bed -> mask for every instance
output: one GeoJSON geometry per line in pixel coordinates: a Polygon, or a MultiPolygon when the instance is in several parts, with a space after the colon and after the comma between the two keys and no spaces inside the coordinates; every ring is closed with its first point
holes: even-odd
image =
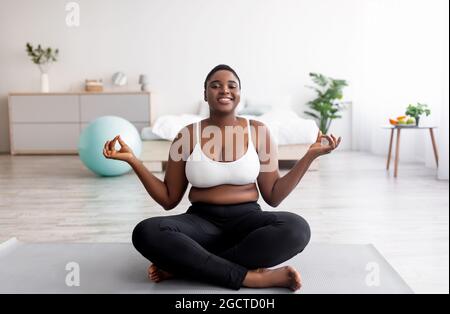
{"type": "MultiPolygon", "coordinates": [[[[261,115],[242,114],[238,114],[238,116],[260,121],[267,125],[271,133],[278,145],[278,151],[280,167],[290,167],[293,163],[304,155],[311,144],[315,141],[318,131],[315,121],[299,117],[294,111],[286,109],[280,109],[276,110],[271,110],[261,115]]],[[[143,144],[141,159],[146,167],[153,172],[160,172],[164,171],[168,156],[171,143],[181,129],[187,125],[196,122],[205,118],[205,114],[197,114],[165,115],[156,119],[152,126],[146,127],[141,130],[141,136],[143,144]]],[[[309,170],[318,170],[319,165],[317,158],[311,165],[309,170]]]]}

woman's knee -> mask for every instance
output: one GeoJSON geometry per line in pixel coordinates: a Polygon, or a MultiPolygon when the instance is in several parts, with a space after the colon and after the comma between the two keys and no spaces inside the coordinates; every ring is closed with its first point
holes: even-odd
{"type": "Polygon", "coordinates": [[[298,252],[296,253],[303,251],[308,244],[310,240],[311,236],[311,232],[310,227],[306,220],[300,216],[296,214],[288,212],[282,212],[279,216],[279,224],[283,231],[283,235],[284,240],[292,246],[298,252]]]}
{"type": "Polygon", "coordinates": [[[154,218],[149,218],[142,221],[137,224],[134,229],[132,233],[132,242],[135,248],[140,252],[146,248],[154,242],[157,241],[159,229],[160,221],[160,217],[152,217],[154,218]]]}

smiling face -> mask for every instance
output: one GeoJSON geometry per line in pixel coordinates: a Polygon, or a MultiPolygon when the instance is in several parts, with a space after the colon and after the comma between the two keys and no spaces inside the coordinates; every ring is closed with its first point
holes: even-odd
{"type": "Polygon", "coordinates": [[[207,101],[210,107],[210,110],[215,112],[228,113],[234,111],[240,101],[240,90],[239,81],[237,77],[231,72],[227,70],[220,70],[215,72],[207,82],[206,89],[204,93],[205,101],[207,101]]]}

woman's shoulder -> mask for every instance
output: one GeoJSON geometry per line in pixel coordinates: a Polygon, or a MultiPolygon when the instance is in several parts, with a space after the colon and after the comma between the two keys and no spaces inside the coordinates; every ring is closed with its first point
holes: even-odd
{"type": "Polygon", "coordinates": [[[192,138],[192,135],[195,129],[194,127],[196,123],[192,123],[185,126],[179,130],[174,140],[175,141],[182,139],[192,138]]]}
{"type": "Polygon", "coordinates": [[[265,133],[269,131],[268,127],[262,122],[258,120],[249,119],[249,121],[250,125],[256,134],[260,133],[258,132],[263,132],[265,133]]]}
{"type": "Polygon", "coordinates": [[[250,123],[251,126],[258,127],[266,127],[266,125],[262,122],[258,120],[250,119],[248,119],[250,123]]]}

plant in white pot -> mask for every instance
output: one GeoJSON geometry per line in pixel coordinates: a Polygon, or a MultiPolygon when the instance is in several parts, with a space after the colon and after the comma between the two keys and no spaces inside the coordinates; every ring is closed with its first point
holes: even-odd
{"type": "Polygon", "coordinates": [[[410,104],[408,106],[405,112],[405,115],[415,118],[415,120],[416,126],[420,126],[419,125],[420,116],[424,115],[429,116],[431,112],[427,104],[417,103],[416,105],[410,104]]]}
{"type": "Polygon", "coordinates": [[[39,45],[35,49],[30,43],[26,43],[26,51],[30,57],[33,63],[35,63],[39,68],[41,72],[41,92],[45,93],[49,93],[49,85],[48,72],[50,64],[57,61],[58,56],[59,52],[59,49],[52,49],[51,47],[43,48],[39,45]]]}

